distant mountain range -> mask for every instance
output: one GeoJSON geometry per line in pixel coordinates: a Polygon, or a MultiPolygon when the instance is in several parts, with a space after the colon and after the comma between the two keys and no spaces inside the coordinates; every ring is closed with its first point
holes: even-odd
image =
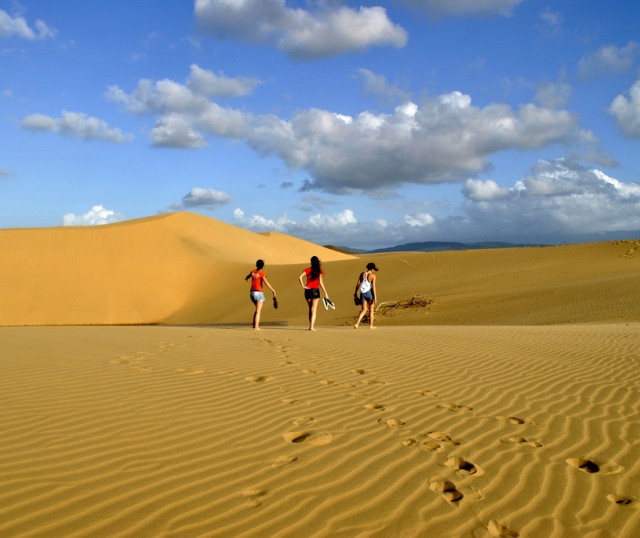
{"type": "Polygon", "coordinates": [[[452,251],[511,248],[530,247],[537,247],[548,246],[543,244],[518,244],[503,242],[494,242],[490,241],[473,243],[447,242],[429,241],[431,242],[417,242],[404,244],[373,250],[367,250],[345,247],[339,247],[328,245],[326,247],[340,252],[361,254],[370,253],[403,252],[429,252],[452,251]]]}

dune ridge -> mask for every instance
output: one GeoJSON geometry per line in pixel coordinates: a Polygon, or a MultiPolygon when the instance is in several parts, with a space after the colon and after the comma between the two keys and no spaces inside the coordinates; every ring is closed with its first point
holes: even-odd
{"type": "MultiPolygon", "coordinates": [[[[162,323],[204,300],[213,301],[217,291],[225,287],[228,275],[234,268],[250,266],[258,257],[265,257],[275,264],[304,263],[317,253],[327,260],[350,259],[349,255],[341,254],[290,236],[256,234],[200,215],[189,213],[177,213],[100,226],[0,230],[0,249],[3,253],[3,262],[0,266],[0,288],[1,292],[0,325],[149,324],[162,323]]],[[[181,317],[189,324],[206,321],[187,314],[181,317]]]]}

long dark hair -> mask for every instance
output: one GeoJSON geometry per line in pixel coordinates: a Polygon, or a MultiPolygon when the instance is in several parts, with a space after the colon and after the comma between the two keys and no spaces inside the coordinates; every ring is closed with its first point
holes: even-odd
{"type": "Polygon", "coordinates": [[[310,279],[313,280],[317,280],[322,272],[321,267],[321,263],[317,256],[313,256],[310,261],[311,263],[311,268],[310,279]]]}
{"type": "Polygon", "coordinates": [[[260,270],[264,267],[264,261],[262,259],[258,259],[256,262],[256,267],[259,271],[260,270]]]}

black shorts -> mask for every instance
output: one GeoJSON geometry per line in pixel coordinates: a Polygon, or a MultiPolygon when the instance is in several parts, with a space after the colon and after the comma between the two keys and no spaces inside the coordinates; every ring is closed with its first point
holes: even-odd
{"type": "Polygon", "coordinates": [[[319,299],[320,297],[320,292],[319,288],[308,288],[310,289],[305,289],[304,292],[305,299],[309,300],[310,299],[319,299]]]}

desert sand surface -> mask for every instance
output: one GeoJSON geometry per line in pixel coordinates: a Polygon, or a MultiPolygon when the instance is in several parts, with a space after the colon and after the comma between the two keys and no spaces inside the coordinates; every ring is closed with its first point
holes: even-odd
{"type": "Polygon", "coordinates": [[[538,537],[635,538],[640,532],[640,240],[504,250],[352,256],[279,234],[254,234],[198,215],[174,214],[100,227],[0,230],[0,245],[5,259],[0,270],[0,455],[0,537],[192,537],[538,537]],[[306,307],[297,277],[313,254],[323,259],[326,286],[337,309],[319,310],[316,333],[306,331],[306,307]],[[376,331],[351,326],[358,311],[352,301],[356,278],[369,260],[379,265],[376,331]],[[252,310],[245,278],[257,257],[265,258],[267,276],[278,292],[280,308],[265,305],[261,332],[250,329],[252,310]]]}

